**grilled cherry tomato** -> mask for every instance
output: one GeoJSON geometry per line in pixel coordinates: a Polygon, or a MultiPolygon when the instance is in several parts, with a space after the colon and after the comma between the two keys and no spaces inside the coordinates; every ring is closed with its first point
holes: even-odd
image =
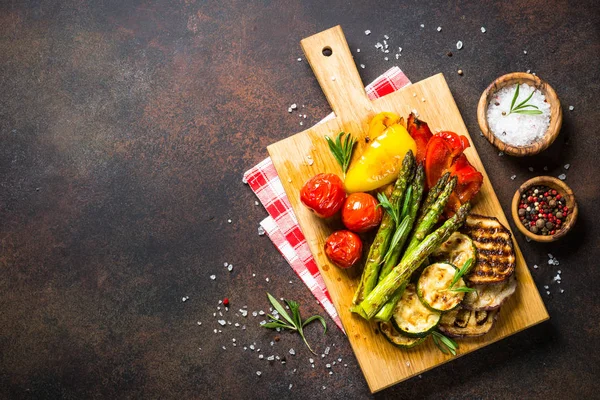
{"type": "Polygon", "coordinates": [[[325,248],[325,252],[330,261],[340,268],[345,269],[349,268],[359,261],[362,255],[362,240],[354,233],[347,230],[335,231],[326,239],[325,248]]]}
{"type": "Polygon", "coordinates": [[[345,200],[341,215],[343,224],[351,231],[360,233],[365,232],[379,225],[381,221],[383,214],[382,208],[378,207],[378,202],[371,194],[359,192],[350,194],[345,200]]]}
{"type": "Polygon", "coordinates": [[[322,218],[327,218],[332,216],[342,208],[346,195],[343,182],[337,175],[328,173],[321,173],[308,180],[301,189],[300,194],[301,202],[318,216],[322,218]]]}

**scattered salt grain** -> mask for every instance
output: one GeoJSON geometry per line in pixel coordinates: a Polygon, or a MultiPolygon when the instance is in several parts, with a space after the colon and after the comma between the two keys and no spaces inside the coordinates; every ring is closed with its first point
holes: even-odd
{"type": "Polygon", "coordinates": [[[202,322],[201,321],[197,321],[197,325],[200,326],[202,325],[202,322]]]}
{"type": "Polygon", "coordinates": [[[538,265],[536,263],[533,267],[534,269],[538,269],[538,265]]]}
{"type": "Polygon", "coordinates": [[[332,81],[335,81],[336,79],[335,75],[334,77],[333,75],[331,78],[332,81]]]}
{"type": "Polygon", "coordinates": [[[546,294],[549,295],[550,295],[550,291],[546,291],[546,294]]]}
{"type": "Polygon", "coordinates": [[[574,110],[574,106],[570,105],[569,108],[570,111],[573,111],[574,110]]]}
{"type": "Polygon", "coordinates": [[[371,31],[369,30],[364,30],[366,31],[364,32],[366,36],[367,34],[367,36],[371,34],[371,31]]]}
{"type": "Polygon", "coordinates": [[[312,365],[314,363],[314,359],[313,358],[309,358],[309,361],[312,365]]]}
{"type": "Polygon", "coordinates": [[[261,353],[258,357],[259,359],[263,359],[264,357],[263,353],[262,355],[261,353]]]}
{"type": "Polygon", "coordinates": [[[226,350],[226,347],[224,346],[221,347],[223,348],[221,349],[226,350]]]}
{"type": "Polygon", "coordinates": [[[461,50],[463,47],[463,43],[462,41],[458,41],[456,44],[456,48],[459,50],[461,50]]]}
{"type": "Polygon", "coordinates": [[[510,178],[511,180],[515,180],[517,176],[516,175],[512,175],[510,178]]]}
{"type": "Polygon", "coordinates": [[[297,61],[300,62],[303,60],[300,58],[298,58],[297,61]]]}
{"type": "Polygon", "coordinates": [[[564,293],[564,289],[560,289],[560,293],[564,293]]]}
{"type": "Polygon", "coordinates": [[[565,180],[566,178],[566,174],[563,173],[563,174],[558,175],[558,178],[561,180],[565,180]]]}
{"type": "Polygon", "coordinates": [[[233,222],[231,221],[233,220],[229,219],[226,221],[230,224],[233,222]]]}
{"type": "Polygon", "coordinates": [[[295,355],[296,353],[294,349],[292,348],[290,348],[289,353],[291,355],[295,355]]]}
{"type": "Polygon", "coordinates": [[[255,311],[253,311],[252,314],[254,317],[258,316],[258,313],[255,311]]]}
{"type": "Polygon", "coordinates": [[[360,53],[360,48],[357,48],[356,52],[359,53],[360,53]]]}
{"type": "Polygon", "coordinates": [[[268,277],[264,279],[266,280],[265,281],[268,283],[270,281],[268,277]]]}
{"type": "Polygon", "coordinates": [[[549,289],[549,286],[548,285],[544,285],[544,289],[549,289]]]}
{"type": "Polygon", "coordinates": [[[260,371],[256,371],[256,375],[261,376],[262,374],[262,372],[260,371]]]}
{"type": "Polygon", "coordinates": [[[532,167],[528,167],[528,170],[531,172],[535,171],[534,170],[534,168],[532,167]]]}
{"type": "Polygon", "coordinates": [[[291,390],[293,386],[294,385],[290,383],[288,389],[291,390]]]}
{"type": "Polygon", "coordinates": [[[333,371],[329,371],[329,375],[333,375],[333,371]]]}
{"type": "Polygon", "coordinates": [[[290,106],[290,107],[292,110],[296,110],[297,108],[297,104],[295,103],[290,106]]]}
{"type": "Polygon", "coordinates": [[[407,361],[406,364],[407,367],[410,367],[410,362],[407,361]]]}
{"type": "Polygon", "coordinates": [[[500,151],[498,154],[498,156],[502,157],[504,154],[504,152],[500,151]]]}
{"type": "Polygon", "coordinates": [[[482,26],[481,28],[481,32],[484,33],[486,32],[486,28],[482,26]]]}
{"type": "Polygon", "coordinates": [[[564,167],[564,169],[568,170],[570,168],[570,164],[565,164],[564,167]]]}
{"type": "Polygon", "coordinates": [[[216,334],[219,332],[217,331],[219,330],[215,329],[212,331],[216,334]]]}
{"type": "Polygon", "coordinates": [[[525,50],[522,52],[526,55],[527,54],[527,50],[525,50]]]}
{"type": "Polygon", "coordinates": [[[527,237],[525,237],[525,240],[528,242],[532,241],[531,240],[531,238],[527,237]]]}
{"type": "Polygon", "coordinates": [[[232,272],[233,268],[233,266],[234,265],[230,264],[227,266],[227,270],[230,272],[232,272]]]}
{"type": "Polygon", "coordinates": [[[438,26],[437,29],[438,32],[441,32],[442,29],[441,26],[438,26]]]}
{"type": "Polygon", "coordinates": [[[531,96],[527,103],[537,107],[543,113],[538,115],[532,115],[516,113],[510,113],[511,106],[516,90],[517,85],[511,85],[503,88],[496,92],[490,102],[486,114],[489,126],[493,134],[499,139],[505,143],[516,146],[522,146],[530,144],[542,138],[549,126],[550,120],[550,106],[546,101],[544,94],[533,86],[523,84],[519,86],[519,97],[516,102],[517,104],[531,96]]]}
{"type": "Polygon", "coordinates": [[[182,302],[186,302],[189,298],[189,296],[186,296],[182,297],[182,302]]]}
{"type": "Polygon", "coordinates": [[[331,350],[329,346],[327,347],[326,348],[324,352],[325,355],[328,355],[330,351],[331,350]]]}
{"type": "Polygon", "coordinates": [[[326,368],[328,369],[331,368],[331,364],[327,363],[329,364],[326,364],[326,368]]]}
{"type": "Polygon", "coordinates": [[[546,166],[544,166],[543,169],[544,171],[548,171],[548,167],[546,166]]]}
{"type": "Polygon", "coordinates": [[[388,57],[384,57],[385,62],[386,61],[389,61],[389,58],[388,57]]]}
{"type": "Polygon", "coordinates": [[[420,24],[420,27],[423,28],[426,26],[424,24],[420,24]]]}
{"type": "Polygon", "coordinates": [[[215,280],[216,279],[216,275],[211,275],[210,278],[211,280],[215,280]]]}
{"type": "Polygon", "coordinates": [[[365,68],[365,64],[360,64],[360,66],[363,70],[365,68]]]}

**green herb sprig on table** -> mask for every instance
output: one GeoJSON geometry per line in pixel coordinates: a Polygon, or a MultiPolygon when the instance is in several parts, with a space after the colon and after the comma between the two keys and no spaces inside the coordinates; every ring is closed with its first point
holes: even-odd
{"type": "Polygon", "coordinates": [[[270,321],[262,325],[264,328],[275,329],[279,328],[281,329],[285,329],[299,333],[309,350],[314,354],[316,354],[309,345],[303,332],[303,328],[310,323],[316,320],[320,321],[324,328],[324,335],[327,329],[325,319],[319,315],[314,315],[303,321],[302,320],[299,309],[299,305],[297,302],[290,300],[285,300],[289,308],[292,315],[290,316],[285,309],[272,295],[267,292],[267,297],[274,308],[285,321],[277,318],[270,314],[266,314],[270,319],[270,321]]]}
{"type": "Polygon", "coordinates": [[[455,341],[436,331],[432,331],[432,337],[434,342],[439,349],[445,354],[449,354],[456,355],[457,353],[458,345],[455,341]]]}
{"type": "Polygon", "coordinates": [[[538,107],[532,104],[526,104],[531,98],[534,94],[535,90],[523,101],[516,106],[515,105],[517,99],[519,94],[520,83],[517,83],[515,93],[511,103],[510,110],[506,115],[515,114],[535,115],[539,115],[543,113],[538,107]]]}
{"type": "Polygon", "coordinates": [[[333,155],[341,167],[344,174],[345,175],[348,169],[352,156],[352,154],[356,141],[350,133],[340,132],[337,136],[335,140],[332,139],[328,136],[324,136],[327,142],[330,150],[333,155]]]}

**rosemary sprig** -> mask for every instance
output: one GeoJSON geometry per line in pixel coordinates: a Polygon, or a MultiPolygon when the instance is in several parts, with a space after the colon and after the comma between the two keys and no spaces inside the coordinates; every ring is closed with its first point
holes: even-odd
{"type": "Polygon", "coordinates": [[[436,331],[432,331],[432,337],[434,342],[439,349],[445,354],[449,354],[456,355],[457,353],[458,345],[455,341],[436,331]]]}
{"type": "Polygon", "coordinates": [[[467,293],[476,291],[476,289],[467,287],[466,286],[462,287],[454,288],[454,286],[461,278],[464,275],[469,271],[473,262],[473,258],[469,258],[463,265],[459,270],[457,270],[449,287],[446,291],[457,292],[462,292],[467,293]]]}
{"type": "Polygon", "coordinates": [[[350,133],[340,132],[337,136],[335,140],[326,135],[325,138],[328,144],[330,150],[333,155],[341,167],[344,174],[345,175],[348,169],[351,160],[352,154],[356,141],[350,133]]]}
{"type": "Polygon", "coordinates": [[[271,304],[274,308],[285,321],[277,318],[270,314],[266,314],[270,319],[270,321],[262,325],[262,327],[272,329],[285,329],[299,333],[309,350],[314,354],[316,354],[309,345],[303,332],[303,328],[310,323],[316,320],[320,321],[324,328],[324,335],[327,329],[325,320],[319,315],[312,316],[303,321],[302,320],[299,309],[299,305],[297,302],[290,300],[285,300],[289,308],[292,315],[290,316],[282,305],[272,295],[267,292],[267,296],[271,304]]]}
{"type": "Polygon", "coordinates": [[[400,225],[399,224],[401,213],[400,214],[399,203],[395,206],[391,204],[384,192],[378,192],[377,197],[379,202],[378,207],[381,206],[385,211],[389,213],[396,226],[400,225]]]}
{"type": "Polygon", "coordinates": [[[531,98],[534,94],[535,90],[531,92],[531,94],[523,101],[516,106],[515,105],[518,98],[519,94],[520,83],[517,83],[515,93],[511,103],[510,109],[507,116],[514,113],[519,114],[534,115],[538,115],[543,113],[537,106],[530,104],[526,104],[531,98]],[[528,109],[532,107],[534,109],[528,109]]]}

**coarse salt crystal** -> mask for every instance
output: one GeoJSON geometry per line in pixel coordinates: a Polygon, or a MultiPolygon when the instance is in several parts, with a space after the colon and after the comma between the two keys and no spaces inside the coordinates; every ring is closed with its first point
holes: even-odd
{"type": "Polygon", "coordinates": [[[296,353],[294,349],[292,348],[290,348],[289,353],[291,355],[295,355],[296,353]]]}
{"type": "Polygon", "coordinates": [[[386,61],[389,61],[389,58],[388,57],[384,57],[385,62],[386,61]]]}
{"type": "Polygon", "coordinates": [[[298,58],[297,61],[300,62],[303,60],[300,58],[298,58]]]}
{"type": "Polygon", "coordinates": [[[484,33],[486,32],[486,28],[482,26],[481,28],[481,32],[484,33]]]}
{"type": "Polygon", "coordinates": [[[365,68],[365,64],[360,64],[360,66],[363,70],[365,68]]]}
{"type": "Polygon", "coordinates": [[[515,180],[517,176],[516,175],[512,175],[510,178],[511,180],[515,180]]]}
{"type": "Polygon", "coordinates": [[[262,372],[260,371],[256,371],[256,375],[261,376],[262,374],[262,372]]]}
{"type": "Polygon", "coordinates": [[[356,52],[359,53],[360,53],[360,48],[357,48],[356,52]]]}
{"type": "Polygon", "coordinates": [[[538,265],[534,265],[533,267],[534,269],[538,269],[538,265]]]}
{"type": "Polygon", "coordinates": [[[336,79],[335,75],[334,77],[333,75],[331,78],[332,81],[335,81],[336,79]]]}
{"type": "Polygon", "coordinates": [[[570,164],[565,164],[564,167],[564,169],[568,170],[570,168],[570,164]]]}
{"type": "Polygon", "coordinates": [[[384,35],[384,39],[387,40],[389,39],[389,36],[388,35],[384,35]]]}
{"type": "Polygon", "coordinates": [[[216,275],[211,275],[210,278],[211,280],[215,280],[216,279],[216,275]]]}
{"type": "Polygon", "coordinates": [[[570,105],[569,108],[570,111],[573,111],[574,110],[574,106],[570,105]]]}
{"type": "Polygon", "coordinates": [[[458,41],[456,44],[456,48],[459,50],[461,50],[463,47],[463,43],[462,41],[458,41]]]}
{"type": "Polygon", "coordinates": [[[424,24],[420,24],[420,27],[423,28],[426,26],[424,24]]]}
{"type": "Polygon", "coordinates": [[[566,178],[566,174],[562,173],[564,174],[561,174],[557,177],[561,180],[565,180],[566,178]]]}
{"type": "Polygon", "coordinates": [[[227,266],[227,269],[230,273],[233,269],[233,266],[234,265],[230,264],[227,266]]]}
{"type": "Polygon", "coordinates": [[[527,54],[527,50],[525,50],[522,52],[526,55],[527,54]]]}
{"type": "Polygon", "coordinates": [[[366,36],[367,34],[367,36],[371,34],[371,31],[369,30],[364,30],[366,31],[364,32],[366,36]]]}
{"type": "Polygon", "coordinates": [[[441,32],[442,29],[441,26],[438,26],[437,29],[438,32],[441,32]]]}

